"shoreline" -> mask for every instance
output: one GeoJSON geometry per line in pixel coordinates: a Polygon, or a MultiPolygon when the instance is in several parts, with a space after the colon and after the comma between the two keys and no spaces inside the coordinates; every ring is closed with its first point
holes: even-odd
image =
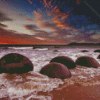
{"type": "MultiPolygon", "coordinates": [[[[37,98],[34,97],[32,98],[29,97],[32,96],[32,93],[28,95],[22,97],[25,99],[30,98],[30,100],[43,100],[38,98],[39,96],[43,96],[47,97],[48,96],[52,98],[52,99],[49,100],[100,100],[100,85],[91,86],[87,86],[73,85],[68,86],[61,89],[62,86],[63,88],[63,85],[62,85],[60,86],[57,88],[56,88],[53,90],[49,92],[42,92],[42,91],[37,93],[37,98]]],[[[10,98],[8,97],[5,97],[1,99],[5,100],[10,100],[10,98]]],[[[18,100],[18,98],[14,98],[14,100],[18,100]]]]}
{"type": "Polygon", "coordinates": [[[90,86],[81,86],[75,85],[72,85],[65,87],[59,90],[55,89],[53,91],[47,92],[39,92],[38,95],[51,96],[52,96],[52,100],[100,100],[100,85],[90,86]]]}

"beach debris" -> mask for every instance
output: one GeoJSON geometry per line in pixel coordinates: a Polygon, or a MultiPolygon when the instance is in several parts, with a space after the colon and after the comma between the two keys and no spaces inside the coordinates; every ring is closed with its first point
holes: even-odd
{"type": "Polygon", "coordinates": [[[26,57],[20,54],[14,53],[10,53],[4,56],[0,59],[0,73],[8,73],[12,74],[17,73],[19,74],[28,72],[33,70],[33,65],[31,61],[26,57]]]}
{"type": "Polygon", "coordinates": [[[50,61],[50,63],[53,62],[57,62],[63,64],[67,67],[69,68],[67,69],[71,69],[76,67],[76,65],[74,61],[70,58],[66,56],[58,56],[54,58],[50,61]]]}
{"type": "Polygon", "coordinates": [[[64,65],[60,63],[59,63],[54,62],[50,63],[44,66],[40,71],[40,73],[48,76],[48,77],[57,78],[63,79],[68,78],[72,77],[71,76],[71,73],[68,68],[64,65]]]}
{"type": "Polygon", "coordinates": [[[92,67],[96,68],[100,66],[100,63],[99,65],[98,61],[97,61],[92,57],[86,56],[82,56],[78,58],[77,57],[76,64],[79,65],[88,67],[92,67]]]}

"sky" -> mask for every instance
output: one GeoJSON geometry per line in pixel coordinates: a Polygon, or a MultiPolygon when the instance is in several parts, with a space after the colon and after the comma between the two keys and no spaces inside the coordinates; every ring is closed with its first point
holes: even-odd
{"type": "Polygon", "coordinates": [[[14,44],[37,45],[65,45],[73,42],[82,43],[100,43],[100,5],[100,1],[98,0],[0,0],[0,44],[14,44]]]}

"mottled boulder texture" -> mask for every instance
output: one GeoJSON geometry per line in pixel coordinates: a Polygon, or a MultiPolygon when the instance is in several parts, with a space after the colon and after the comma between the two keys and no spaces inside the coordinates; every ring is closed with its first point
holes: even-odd
{"type": "Polygon", "coordinates": [[[76,64],[79,65],[89,67],[95,67],[96,68],[100,66],[99,64],[94,58],[86,56],[82,56],[78,58],[77,57],[76,64]]]}
{"type": "Polygon", "coordinates": [[[67,69],[71,69],[76,67],[76,65],[74,61],[70,58],[65,56],[60,56],[53,58],[50,62],[50,63],[53,62],[57,62],[63,64],[67,67],[69,68],[67,69]]]}
{"type": "Polygon", "coordinates": [[[100,53],[100,50],[94,50],[94,52],[100,53]]]}
{"type": "Polygon", "coordinates": [[[64,65],[60,63],[52,62],[54,63],[50,63],[44,66],[40,71],[40,73],[48,76],[49,77],[54,78],[58,78],[63,79],[70,78],[71,77],[71,73],[68,68],[64,65]]]}
{"type": "Polygon", "coordinates": [[[22,73],[26,73],[33,70],[33,65],[31,61],[26,57],[20,54],[15,53],[11,53],[9,54],[8,54],[4,56],[0,59],[0,73],[8,73],[12,74],[16,73],[21,74],[22,73]]]}
{"type": "Polygon", "coordinates": [[[99,59],[100,59],[100,55],[96,58],[99,59]]]}
{"type": "Polygon", "coordinates": [[[89,52],[87,50],[83,50],[80,52],[89,52]]]}

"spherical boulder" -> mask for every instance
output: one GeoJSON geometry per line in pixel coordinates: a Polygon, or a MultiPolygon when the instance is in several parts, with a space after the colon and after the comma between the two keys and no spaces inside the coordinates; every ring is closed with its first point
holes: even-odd
{"type": "Polygon", "coordinates": [[[96,68],[100,66],[99,64],[94,58],[86,56],[82,56],[78,58],[77,57],[76,64],[79,65],[88,67],[92,67],[96,68]]]}
{"type": "Polygon", "coordinates": [[[64,64],[67,68],[68,66],[68,69],[71,69],[76,67],[76,65],[74,61],[70,58],[65,56],[59,56],[54,58],[49,62],[51,63],[52,62],[56,62],[64,64]]]}
{"type": "Polygon", "coordinates": [[[71,77],[71,73],[68,68],[64,65],[60,63],[52,62],[54,63],[50,63],[44,66],[40,71],[40,73],[48,76],[49,77],[54,78],[58,78],[62,79],[69,78],[71,77]]]}
{"type": "Polygon", "coordinates": [[[87,50],[83,50],[80,52],[89,52],[87,50]]]}
{"type": "Polygon", "coordinates": [[[28,72],[33,70],[33,65],[31,61],[26,57],[20,54],[15,53],[12,53],[8,54],[4,56],[0,59],[0,73],[8,73],[12,74],[17,73],[19,74],[28,72]]]}
{"type": "Polygon", "coordinates": [[[96,52],[99,53],[100,53],[100,50],[94,50],[95,54],[96,52]]]}
{"type": "Polygon", "coordinates": [[[99,59],[100,59],[100,55],[96,58],[99,59]]]}

